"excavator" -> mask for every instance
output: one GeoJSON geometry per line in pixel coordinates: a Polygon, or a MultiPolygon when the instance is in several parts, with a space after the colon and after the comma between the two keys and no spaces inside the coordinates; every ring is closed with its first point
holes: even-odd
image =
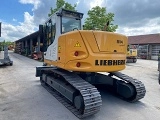
{"type": "Polygon", "coordinates": [[[100,109],[102,105],[102,100],[99,90],[94,86],[105,85],[111,87],[115,94],[116,95],[126,101],[131,102],[135,102],[143,98],[146,92],[144,84],[140,81],[136,79],[122,73],[118,71],[125,70],[127,50],[128,40],[126,36],[121,34],[111,32],[95,30],[82,30],[82,25],[81,21],[83,17],[83,13],[77,12],[72,11],[61,8],[50,17],[44,24],[39,26],[39,32],[43,39],[44,62],[42,66],[36,66],[36,77],[40,77],[40,81],[42,86],[47,90],[75,115],[79,118],[83,118],[97,113],[100,109]]]}
{"type": "Polygon", "coordinates": [[[127,61],[125,62],[130,63],[136,63],[137,61],[137,50],[135,46],[133,45],[128,45],[127,52],[127,61]]]}

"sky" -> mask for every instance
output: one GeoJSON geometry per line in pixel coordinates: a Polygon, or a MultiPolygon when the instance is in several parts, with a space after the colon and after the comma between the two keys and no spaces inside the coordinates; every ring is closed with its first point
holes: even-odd
{"type": "MultiPolygon", "coordinates": [[[[151,34],[155,34],[160,33],[160,0],[126,0],[64,0],[67,2],[72,4],[77,4],[76,11],[84,13],[84,18],[82,19],[83,23],[87,15],[88,10],[96,6],[106,7],[107,13],[111,12],[115,14],[114,20],[113,24],[118,25],[118,30],[117,28],[116,32],[119,33],[129,36],[140,35],[151,34]]],[[[56,0],[5,0],[1,0],[0,9],[0,21],[2,24],[2,28],[1,32],[0,42],[4,40],[9,41],[15,41],[37,31],[38,29],[39,24],[42,24],[47,20],[49,11],[50,12],[50,7],[55,8],[56,6],[56,0]]]]}

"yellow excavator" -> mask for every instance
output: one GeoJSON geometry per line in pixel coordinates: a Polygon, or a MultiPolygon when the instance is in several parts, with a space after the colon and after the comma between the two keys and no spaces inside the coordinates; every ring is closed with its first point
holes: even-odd
{"type": "Polygon", "coordinates": [[[128,45],[127,52],[127,61],[125,62],[130,63],[136,63],[137,61],[137,50],[135,46],[136,45],[128,45]]]}
{"type": "Polygon", "coordinates": [[[100,93],[95,86],[104,85],[111,87],[115,94],[126,101],[133,102],[137,101],[144,97],[146,92],[144,84],[140,81],[119,72],[120,71],[125,69],[127,50],[128,41],[126,36],[117,33],[107,32],[106,31],[82,30],[81,26],[81,20],[83,16],[83,13],[70,11],[62,8],[54,14],[46,21],[44,25],[40,25],[39,30],[41,35],[43,37],[44,62],[43,66],[36,67],[36,76],[40,77],[40,81],[43,86],[63,104],[75,115],[79,118],[83,118],[97,113],[102,105],[102,101],[100,93]],[[100,73],[104,71],[104,74],[100,73]]]}

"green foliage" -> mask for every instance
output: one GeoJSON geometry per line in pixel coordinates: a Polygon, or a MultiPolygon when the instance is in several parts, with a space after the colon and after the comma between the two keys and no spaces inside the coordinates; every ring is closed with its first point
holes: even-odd
{"type": "Polygon", "coordinates": [[[73,6],[69,3],[64,1],[65,0],[57,0],[56,4],[56,8],[54,10],[51,6],[50,11],[50,13],[48,15],[49,17],[57,11],[62,7],[65,9],[73,11],[77,11],[75,9],[77,5],[75,3],[73,6]]]}
{"type": "Polygon", "coordinates": [[[0,42],[0,51],[2,51],[4,46],[14,45],[14,43],[9,41],[5,41],[5,40],[2,42],[0,42]]]}
{"type": "Polygon", "coordinates": [[[88,12],[88,18],[86,18],[83,28],[85,30],[102,30],[106,31],[115,32],[118,27],[118,25],[113,25],[112,21],[114,21],[114,14],[112,13],[108,13],[107,15],[106,10],[106,8],[105,7],[101,7],[98,6],[94,7],[90,10],[88,12]],[[105,29],[106,24],[109,20],[109,26],[105,29]]]}
{"type": "Polygon", "coordinates": [[[15,44],[14,43],[10,41],[5,41],[5,40],[2,42],[0,42],[0,46],[5,46],[6,45],[7,46],[15,44]]]}

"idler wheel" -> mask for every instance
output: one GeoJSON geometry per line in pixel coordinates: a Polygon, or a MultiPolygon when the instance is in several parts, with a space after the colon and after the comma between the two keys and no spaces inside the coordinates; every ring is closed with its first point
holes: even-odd
{"type": "Polygon", "coordinates": [[[84,107],[84,101],[81,95],[77,95],[79,96],[75,96],[74,100],[74,104],[75,106],[78,110],[82,110],[84,107]]]}

